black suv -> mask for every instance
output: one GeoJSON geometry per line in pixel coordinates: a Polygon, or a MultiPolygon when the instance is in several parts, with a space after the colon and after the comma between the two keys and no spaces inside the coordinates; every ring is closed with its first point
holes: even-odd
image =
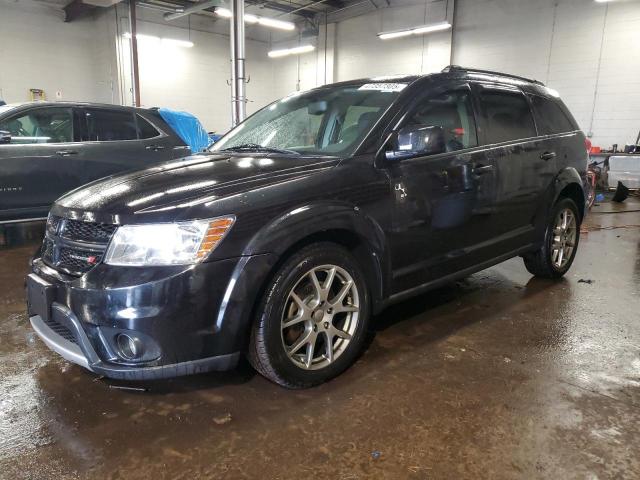
{"type": "Polygon", "coordinates": [[[63,102],[31,102],[0,106],[0,224],[45,218],[54,200],[64,193],[96,179],[124,171],[143,168],[153,164],[189,155],[192,151],[163,119],[156,109],[137,108],[111,105],[63,102]]]}
{"type": "Polygon", "coordinates": [[[372,316],[390,304],[520,255],[533,275],[555,279],[568,271],[576,253],[585,201],[583,186],[587,163],[585,137],[555,92],[536,81],[490,72],[451,67],[439,74],[350,81],[299,92],[267,106],[228,133],[206,153],[89,184],[60,198],[51,209],[41,253],[33,261],[28,283],[31,326],[50,347],[68,359],[104,376],[127,379],[150,379],[232,368],[243,352],[262,375],[286,387],[307,387],[323,382],[347,368],[360,353],[372,316]]]}

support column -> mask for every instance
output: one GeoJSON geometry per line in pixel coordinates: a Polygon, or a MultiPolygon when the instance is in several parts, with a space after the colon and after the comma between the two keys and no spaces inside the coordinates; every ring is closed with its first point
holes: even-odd
{"type": "Polygon", "coordinates": [[[129,0],[129,13],[130,31],[131,37],[130,41],[131,49],[131,66],[132,78],[133,102],[134,106],[138,107],[141,105],[140,98],[140,87],[139,76],[138,59],[137,30],[136,9],[135,0],[129,0]]]}
{"type": "Polygon", "coordinates": [[[335,51],[336,23],[325,24],[320,26],[317,44],[316,81],[316,86],[334,83],[335,51]]]}
{"type": "Polygon", "coordinates": [[[244,0],[231,0],[230,4],[231,8],[232,16],[230,23],[231,69],[231,94],[232,116],[232,127],[243,121],[246,115],[246,104],[245,85],[246,81],[245,70],[245,43],[244,20],[244,0]]]}

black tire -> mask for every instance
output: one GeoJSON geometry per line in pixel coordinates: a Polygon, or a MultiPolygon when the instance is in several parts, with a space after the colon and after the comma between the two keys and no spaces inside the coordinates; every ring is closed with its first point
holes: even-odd
{"type": "Polygon", "coordinates": [[[538,277],[552,279],[562,277],[570,268],[574,260],[579,245],[581,217],[576,204],[571,198],[561,198],[554,206],[549,217],[544,240],[542,247],[538,251],[526,254],[523,258],[525,266],[530,273],[538,277]],[[560,213],[567,209],[571,210],[576,220],[575,237],[574,247],[568,260],[562,267],[558,267],[553,260],[553,251],[552,247],[554,239],[554,229],[556,221],[560,213]]]}
{"type": "MultiPolygon", "coordinates": [[[[264,377],[284,387],[294,389],[311,387],[322,383],[340,374],[353,363],[361,352],[367,335],[370,313],[370,303],[368,289],[359,265],[345,249],[333,243],[324,242],[307,246],[296,252],[282,264],[271,280],[259,305],[251,333],[247,357],[252,366],[264,377]],[[292,302],[290,294],[303,281],[309,278],[308,274],[313,268],[329,266],[338,266],[350,276],[356,289],[355,294],[358,299],[359,309],[350,340],[344,340],[343,349],[335,358],[332,363],[314,370],[304,368],[288,355],[282,323],[286,308],[290,312],[292,302]]],[[[310,327],[316,320],[304,321],[303,333],[316,326],[310,327]]],[[[328,334],[321,339],[321,331],[317,336],[322,347],[323,340],[326,354],[328,334]]],[[[322,307],[331,311],[330,307],[319,305],[315,308],[322,307]]],[[[340,314],[334,313],[338,323],[340,314]]],[[[330,283],[326,278],[320,284],[330,283]]],[[[340,341],[338,337],[333,337],[335,343],[340,341]]],[[[354,314],[344,313],[352,319],[354,314]]],[[[316,297],[308,302],[313,305],[316,297]]],[[[308,356],[309,347],[305,346],[305,350],[308,356]]],[[[340,277],[336,287],[345,286],[339,283],[340,277]]]]}

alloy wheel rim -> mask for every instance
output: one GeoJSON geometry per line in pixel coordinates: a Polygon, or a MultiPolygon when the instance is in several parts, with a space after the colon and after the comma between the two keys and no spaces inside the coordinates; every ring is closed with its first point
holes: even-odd
{"type": "Polygon", "coordinates": [[[551,258],[553,266],[557,269],[564,268],[570,259],[575,247],[577,234],[577,224],[575,215],[572,210],[567,208],[560,211],[557,216],[554,226],[551,252],[551,258]]]}
{"type": "Polygon", "coordinates": [[[281,338],[284,349],[289,359],[297,366],[306,370],[317,370],[326,367],[336,361],[349,345],[356,331],[360,314],[360,302],[359,293],[354,280],[348,272],[339,266],[328,264],[312,268],[301,276],[289,293],[286,300],[281,322],[281,338]]]}

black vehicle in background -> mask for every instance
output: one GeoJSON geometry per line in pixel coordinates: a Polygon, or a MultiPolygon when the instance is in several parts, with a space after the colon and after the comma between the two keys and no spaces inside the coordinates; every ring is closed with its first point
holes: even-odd
{"type": "Polygon", "coordinates": [[[96,179],[127,170],[144,168],[154,163],[188,155],[191,151],[155,110],[109,105],[58,102],[54,103],[34,102],[0,106],[0,223],[4,223],[45,217],[52,203],[64,193],[96,179]]]}
{"type": "Polygon", "coordinates": [[[584,183],[588,158],[583,133],[554,91],[537,82],[504,74],[451,67],[439,74],[343,82],[291,95],[262,109],[215,143],[208,153],[99,181],[63,196],[52,207],[41,252],[33,261],[28,283],[31,325],[48,346],[71,361],[103,376],[128,379],[150,379],[232,368],[242,353],[262,375],[286,387],[297,388],[319,384],[347,369],[361,351],[372,315],[390,304],[520,255],[532,274],[552,279],[566,274],[576,254],[585,202],[584,183]]]}

